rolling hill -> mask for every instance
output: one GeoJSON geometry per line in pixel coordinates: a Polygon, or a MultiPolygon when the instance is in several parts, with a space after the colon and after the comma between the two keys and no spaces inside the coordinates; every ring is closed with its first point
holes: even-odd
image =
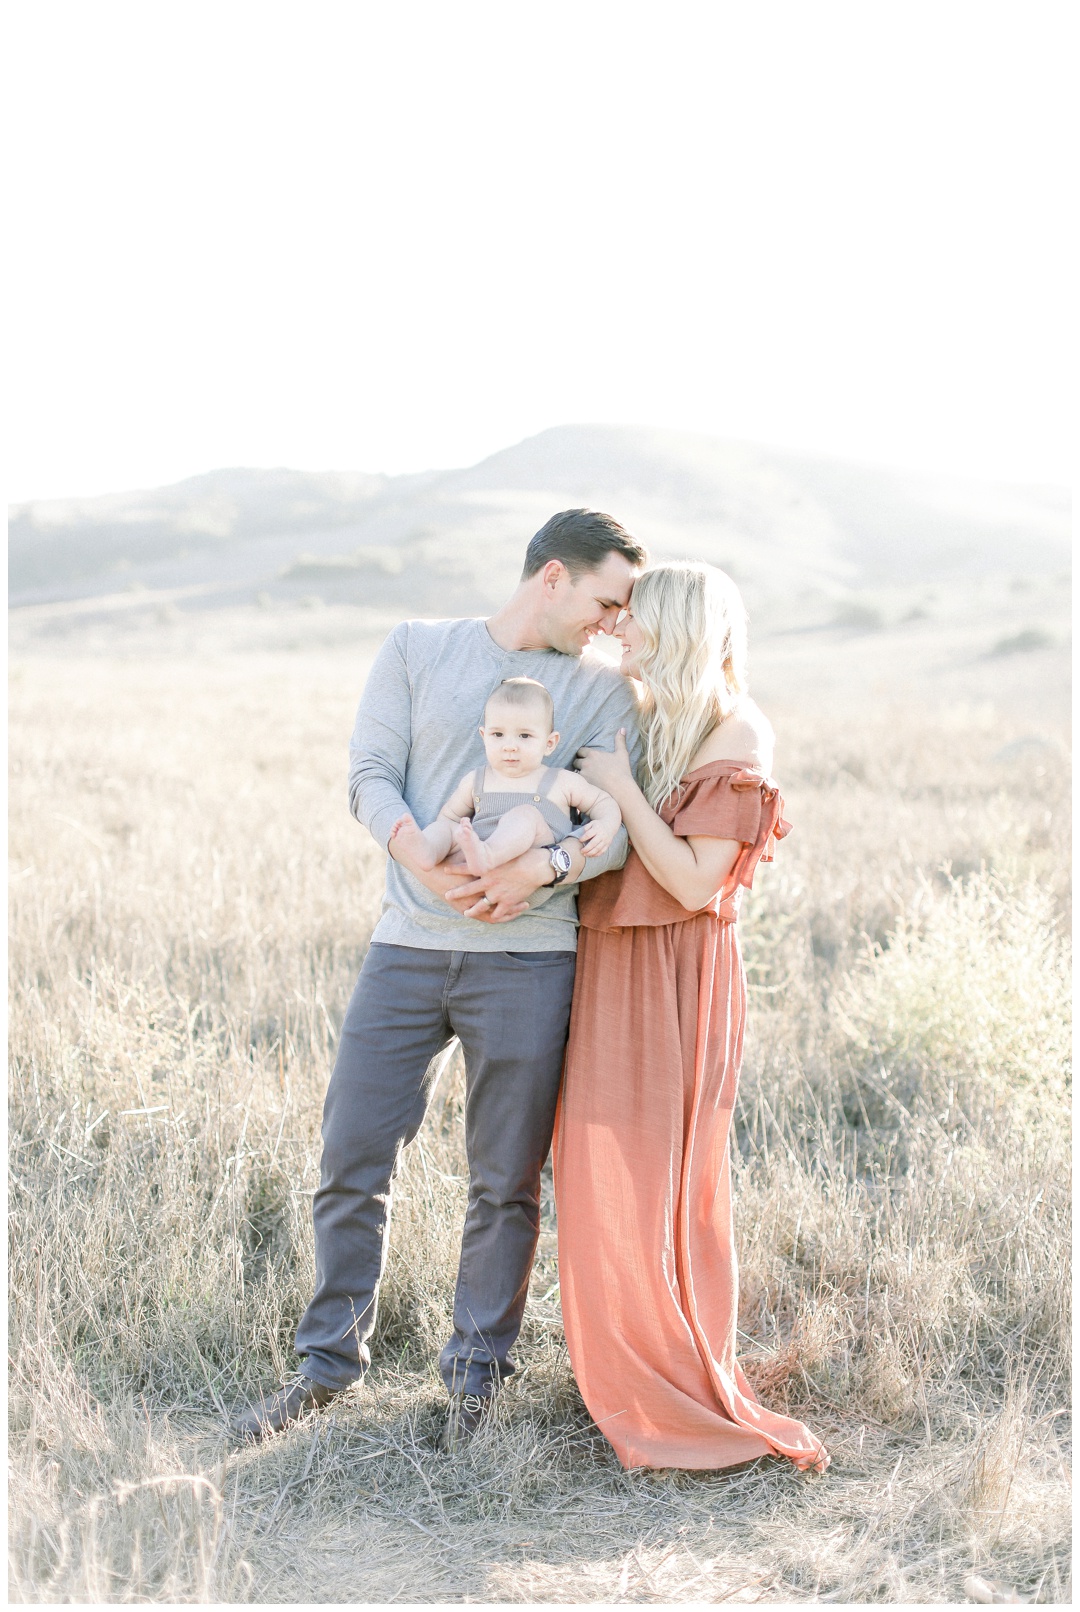
{"type": "Polygon", "coordinates": [[[607,509],[645,541],[654,557],[701,556],[730,569],[754,606],[812,596],[832,601],[866,589],[972,582],[990,574],[1050,575],[1069,566],[1069,506],[1063,490],[972,483],[837,462],[687,433],[618,426],[561,426],[544,431],[469,468],[399,476],[246,469],[222,469],[156,490],[24,504],[11,510],[9,549],[10,604],[15,607],[112,596],[125,589],[166,590],[193,608],[314,599],[421,616],[481,612],[496,605],[514,583],[528,538],[554,510],[582,505],[607,509]]]}

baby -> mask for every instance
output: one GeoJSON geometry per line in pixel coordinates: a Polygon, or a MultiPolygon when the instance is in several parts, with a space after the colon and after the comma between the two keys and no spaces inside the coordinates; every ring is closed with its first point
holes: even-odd
{"type": "Polygon", "coordinates": [[[609,846],[621,822],[621,811],[610,795],[587,782],[575,771],[548,767],[543,760],[557,745],[552,697],[542,683],[524,676],[504,680],[486,701],[481,729],[487,763],[464,776],[431,825],[422,831],[410,815],[403,816],[392,826],[391,839],[405,855],[403,861],[425,871],[433,868],[458,844],[470,871],[479,876],[535,847],[552,845],[574,831],[569,809],[576,808],[591,819],[579,837],[585,856],[598,856],[609,846]]]}

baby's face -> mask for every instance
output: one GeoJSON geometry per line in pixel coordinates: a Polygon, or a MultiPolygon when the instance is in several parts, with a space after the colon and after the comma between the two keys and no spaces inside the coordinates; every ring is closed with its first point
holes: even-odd
{"type": "Polygon", "coordinates": [[[551,731],[542,705],[512,706],[494,699],[488,705],[485,715],[485,725],[479,730],[484,741],[488,766],[507,777],[524,776],[536,770],[555,747],[559,735],[551,731]]]}

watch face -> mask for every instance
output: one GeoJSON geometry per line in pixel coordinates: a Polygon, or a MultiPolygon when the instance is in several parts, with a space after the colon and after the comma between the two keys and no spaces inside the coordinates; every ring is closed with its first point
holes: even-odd
{"type": "Polygon", "coordinates": [[[554,872],[553,884],[557,885],[568,875],[572,866],[572,860],[568,851],[560,845],[550,847],[549,860],[554,872]]]}

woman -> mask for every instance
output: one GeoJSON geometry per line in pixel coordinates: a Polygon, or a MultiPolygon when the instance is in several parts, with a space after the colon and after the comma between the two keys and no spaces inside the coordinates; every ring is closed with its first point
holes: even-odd
{"type": "Polygon", "coordinates": [[[745,611],[731,579],[707,564],[660,565],[641,576],[615,634],[622,644],[622,670],[640,683],[646,783],[638,788],[622,741],[614,754],[585,749],[577,760],[586,779],[615,796],[632,844],[625,868],[582,885],[576,985],[555,1146],[555,1172],[562,1307],[571,1360],[585,1403],[626,1467],[721,1468],[773,1453],[822,1471],[829,1457],[805,1425],[761,1407],[736,1363],[737,1277],[730,1202],[729,1134],[742,1048],[746,992],[736,927],[740,887],[751,885],[754,866],[788,830],[771,770],[773,734],[745,691],[745,611]]]}

